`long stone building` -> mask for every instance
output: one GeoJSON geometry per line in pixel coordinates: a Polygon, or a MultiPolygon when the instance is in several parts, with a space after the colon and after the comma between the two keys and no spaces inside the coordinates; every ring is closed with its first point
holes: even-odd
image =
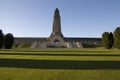
{"type": "Polygon", "coordinates": [[[40,37],[36,38],[24,37],[16,37],[14,40],[15,43],[17,44],[24,43],[28,43],[32,44],[31,47],[34,48],[40,48],[55,47],[60,47],[75,48],[83,48],[83,45],[81,44],[97,44],[101,43],[101,38],[79,38],[65,37],[64,36],[62,33],[61,28],[61,21],[60,14],[58,9],[57,7],[54,13],[53,22],[53,27],[52,32],[50,36],[51,37],[46,38],[48,37],[44,38],[40,37]]]}

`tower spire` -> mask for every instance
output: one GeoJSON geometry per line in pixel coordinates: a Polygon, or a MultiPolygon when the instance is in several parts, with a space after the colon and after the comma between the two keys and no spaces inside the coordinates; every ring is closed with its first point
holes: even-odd
{"type": "Polygon", "coordinates": [[[59,9],[57,7],[55,10],[54,16],[59,15],[59,9]]]}
{"type": "Polygon", "coordinates": [[[48,41],[47,46],[57,47],[61,47],[66,46],[64,43],[64,37],[61,31],[61,22],[59,10],[60,9],[56,8],[54,13],[53,20],[53,25],[52,32],[49,38],[48,37],[48,41]]]}
{"type": "Polygon", "coordinates": [[[53,27],[52,31],[51,36],[58,35],[62,37],[63,37],[63,35],[61,31],[61,22],[59,10],[60,9],[56,8],[54,13],[53,22],[53,27]]]}

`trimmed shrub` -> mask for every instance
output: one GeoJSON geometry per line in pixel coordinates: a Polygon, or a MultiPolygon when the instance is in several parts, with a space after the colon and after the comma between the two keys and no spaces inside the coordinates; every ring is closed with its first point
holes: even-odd
{"type": "Polygon", "coordinates": [[[13,35],[10,33],[9,33],[5,35],[4,38],[4,48],[7,49],[11,49],[13,45],[14,39],[13,35]]]}
{"type": "Polygon", "coordinates": [[[111,31],[110,33],[108,32],[104,32],[102,35],[102,41],[105,48],[110,49],[112,48],[114,41],[113,35],[111,31]]]}
{"type": "Polygon", "coordinates": [[[114,47],[120,49],[120,27],[117,27],[114,32],[114,47]]]}
{"type": "Polygon", "coordinates": [[[0,30],[0,50],[3,46],[4,40],[4,36],[2,32],[2,30],[0,30]]]}
{"type": "Polygon", "coordinates": [[[111,31],[109,34],[109,44],[110,48],[112,48],[114,43],[114,39],[113,34],[111,31]]]}

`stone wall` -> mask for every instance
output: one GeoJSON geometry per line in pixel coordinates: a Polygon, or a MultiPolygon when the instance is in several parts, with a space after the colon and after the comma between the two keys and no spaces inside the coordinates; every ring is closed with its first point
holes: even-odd
{"type": "MultiPolygon", "coordinates": [[[[68,48],[83,48],[82,44],[97,44],[101,43],[102,39],[101,41],[101,38],[66,38],[65,36],[64,41],[65,43],[68,48]]],[[[36,38],[30,37],[32,38],[28,37],[23,37],[25,38],[21,37],[17,37],[14,39],[14,43],[19,44],[24,43],[28,43],[32,44],[32,48],[36,48],[43,47],[41,48],[45,47],[44,48],[48,46],[46,45],[50,42],[48,42],[48,38],[39,38],[41,37],[36,38]]]]}

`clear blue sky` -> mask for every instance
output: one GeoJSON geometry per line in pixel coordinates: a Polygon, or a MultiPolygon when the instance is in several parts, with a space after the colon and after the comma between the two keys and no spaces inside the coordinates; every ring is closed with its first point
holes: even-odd
{"type": "Polygon", "coordinates": [[[61,24],[62,32],[65,37],[101,37],[101,34],[106,31],[111,32],[113,32],[115,28],[120,26],[120,0],[0,0],[0,29],[2,29],[5,34],[8,33],[14,33],[12,34],[16,37],[49,37],[51,33],[52,29],[53,17],[55,8],[59,8],[60,13],[61,17],[61,24]]]}

